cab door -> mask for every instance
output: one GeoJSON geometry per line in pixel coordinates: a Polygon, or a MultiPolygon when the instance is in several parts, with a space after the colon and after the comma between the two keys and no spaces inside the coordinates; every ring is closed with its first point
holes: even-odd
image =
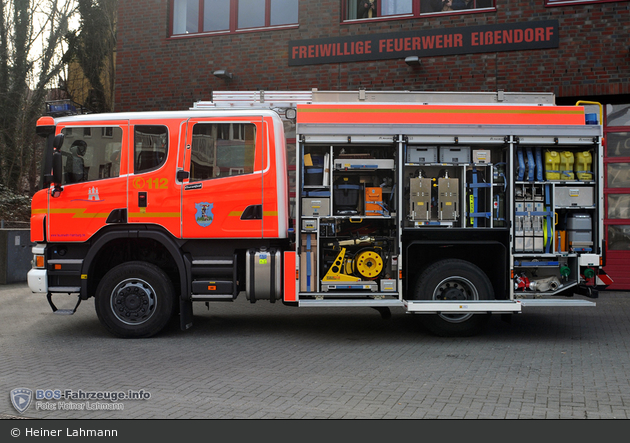
{"type": "Polygon", "coordinates": [[[143,119],[130,122],[130,136],[132,140],[130,152],[128,199],[128,222],[158,226],[165,229],[176,237],[180,237],[180,186],[175,179],[175,173],[178,156],[178,140],[180,129],[178,124],[186,124],[178,119],[143,119]]]}
{"type": "Polygon", "coordinates": [[[114,121],[102,122],[81,122],[74,125],[67,125],[61,129],[65,139],[61,148],[62,158],[62,184],[63,190],[58,197],[49,196],[47,225],[48,240],[52,242],[82,242],[87,240],[106,224],[111,214],[126,207],[126,142],[128,135],[128,121],[114,121]]]}
{"type": "Polygon", "coordinates": [[[189,172],[189,177],[183,181],[182,194],[182,238],[262,238],[263,200],[263,126],[261,117],[250,118],[206,118],[190,119],[187,124],[187,128],[184,170],[189,172]]]}

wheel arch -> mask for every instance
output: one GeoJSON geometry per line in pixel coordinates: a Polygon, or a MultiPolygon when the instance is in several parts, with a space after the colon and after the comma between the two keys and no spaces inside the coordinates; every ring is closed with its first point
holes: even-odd
{"type": "Polygon", "coordinates": [[[505,245],[498,241],[458,241],[446,243],[442,241],[418,240],[409,243],[405,251],[405,275],[404,298],[409,299],[413,298],[416,281],[427,267],[437,262],[447,259],[459,259],[472,263],[481,269],[490,280],[494,290],[495,299],[506,299],[509,293],[508,284],[509,265],[508,260],[508,251],[505,245]]]}
{"type": "Polygon", "coordinates": [[[123,256],[125,261],[139,260],[138,255],[140,249],[133,249],[143,244],[145,250],[148,244],[155,247],[154,254],[150,257],[142,257],[141,259],[163,268],[172,279],[175,290],[179,290],[178,298],[185,293],[188,283],[186,268],[180,247],[171,235],[156,229],[149,229],[144,226],[134,226],[134,229],[116,229],[104,232],[94,241],[84,259],[81,272],[82,273],[80,297],[85,300],[94,294],[99,280],[111,267],[103,265],[107,262],[108,255],[115,253],[118,257],[123,256]],[[161,253],[163,258],[159,260],[153,257],[161,253]],[[122,247],[132,252],[121,251],[122,247]]]}

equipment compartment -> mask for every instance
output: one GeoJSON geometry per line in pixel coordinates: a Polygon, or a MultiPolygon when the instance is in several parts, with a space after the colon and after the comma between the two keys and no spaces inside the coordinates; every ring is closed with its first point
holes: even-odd
{"type": "Polygon", "coordinates": [[[302,165],[304,172],[308,168],[321,169],[321,178],[305,181],[301,191],[301,228],[299,253],[300,259],[299,289],[301,298],[377,298],[398,296],[398,259],[397,202],[396,181],[399,144],[391,142],[376,144],[302,144],[302,165]]]}
{"type": "MultiPolygon", "coordinates": [[[[405,227],[419,228],[440,226],[462,228],[483,228],[506,227],[506,197],[507,183],[505,166],[506,162],[506,151],[504,143],[487,145],[481,140],[477,140],[473,151],[471,146],[448,145],[434,146],[410,145],[406,147],[406,161],[403,174],[405,213],[405,227]],[[475,155],[471,164],[471,150],[475,155]],[[439,156],[440,162],[434,160],[439,156]]],[[[421,137],[414,137],[414,141],[422,142],[421,137]]]]}

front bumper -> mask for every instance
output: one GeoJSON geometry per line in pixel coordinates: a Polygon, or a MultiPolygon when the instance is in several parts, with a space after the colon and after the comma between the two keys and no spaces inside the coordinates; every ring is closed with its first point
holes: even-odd
{"type": "Polygon", "coordinates": [[[27,277],[28,285],[33,293],[48,293],[48,278],[46,269],[39,269],[33,268],[28,272],[27,277]]]}

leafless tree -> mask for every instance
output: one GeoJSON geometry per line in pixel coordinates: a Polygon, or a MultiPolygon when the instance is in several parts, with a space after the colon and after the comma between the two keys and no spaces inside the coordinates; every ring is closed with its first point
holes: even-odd
{"type": "Polygon", "coordinates": [[[75,13],[75,0],[0,0],[0,184],[14,192],[32,194],[36,189],[39,172],[37,164],[41,157],[42,144],[35,133],[36,120],[42,115],[47,94],[57,79],[67,61],[67,50],[64,46],[65,38],[68,32],[69,21],[75,13]]]}
{"type": "Polygon", "coordinates": [[[78,5],[78,13],[80,24],[78,30],[69,34],[68,39],[70,49],[72,56],[72,63],[68,75],[68,91],[74,100],[84,105],[93,112],[107,112],[113,110],[115,74],[116,24],[117,20],[118,0],[76,0],[78,5]]]}

